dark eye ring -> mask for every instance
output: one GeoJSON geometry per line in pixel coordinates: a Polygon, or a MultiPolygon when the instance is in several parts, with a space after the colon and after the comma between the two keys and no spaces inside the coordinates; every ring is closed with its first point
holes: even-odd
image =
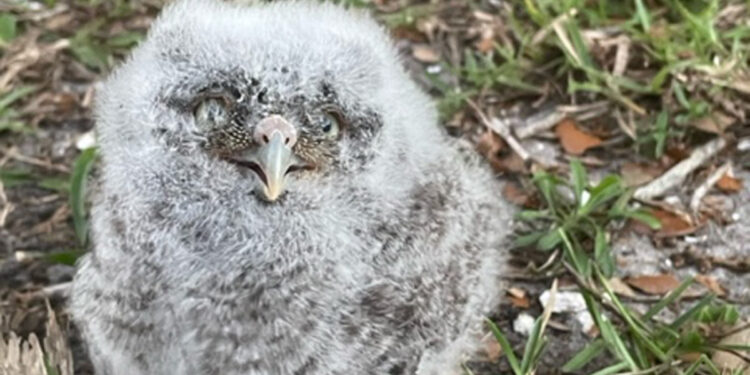
{"type": "Polygon", "coordinates": [[[230,118],[229,109],[229,102],[223,97],[207,97],[199,102],[196,107],[193,114],[197,125],[200,129],[209,130],[228,123],[230,118]]]}
{"type": "Polygon", "coordinates": [[[323,113],[322,124],[322,130],[326,137],[330,139],[337,139],[340,133],[343,126],[343,120],[342,116],[338,111],[332,110],[327,110],[323,113]]]}

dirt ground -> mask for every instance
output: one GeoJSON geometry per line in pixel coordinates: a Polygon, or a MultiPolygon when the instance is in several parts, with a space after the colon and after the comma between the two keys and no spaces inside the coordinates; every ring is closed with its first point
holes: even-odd
{"type": "MultiPolygon", "coordinates": [[[[98,83],[114,63],[123,57],[130,45],[106,46],[108,54],[98,68],[96,60],[102,58],[76,43],[79,30],[101,16],[102,9],[85,8],[72,1],[59,1],[54,9],[24,10],[19,6],[0,6],[17,12],[24,21],[25,29],[0,57],[0,87],[6,74],[12,86],[35,85],[35,94],[14,104],[27,126],[19,131],[0,130],[0,194],[0,214],[8,214],[0,222],[0,312],[2,333],[45,335],[46,308],[44,301],[48,297],[69,337],[74,356],[75,374],[93,374],[85,353],[65,311],[65,291],[74,273],[75,254],[84,251],[74,231],[68,181],[83,138],[92,131],[91,101],[98,83]],[[18,67],[13,75],[8,75],[12,65],[18,67]]],[[[679,280],[696,275],[707,278],[725,292],[724,299],[736,305],[744,317],[750,316],[750,191],[744,187],[733,193],[711,189],[704,199],[714,212],[708,220],[660,236],[628,223],[611,229],[618,270],[616,276],[622,280],[648,275],[672,275],[679,280]]],[[[405,58],[406,66],[425,89],[439,97],[434,81],[426,78],[426,71],[435,71],[450,83],[458,79],[438,63],[442,56],[448,60],[460,60],[460,45],[473,43],[478,34],[469,25],[476,11],[461,2],[447,1],[435,14],[433,28],[444,29],[429,36],[410,28],[394,27],[393,34],[405,58]]],[[[556,275],[538,274],[528,271],[529,259],[541,265],[545,258],[519,250],[515,263],[517,271],[507,277],[509,285],[526,293],[521,300],[507,299],[493,318],[508,336],[513,346],[521,351],[527,337],[515,330],[513,324],[521,313],[539,317],[543,308],[538,297],[549,288],[556,275]]],[[[553,324],[549,330],[549,343],[538,374],[558,374],[560,366],[592,338],[571,313],[553,314],[553,324]]],[[[735,177],[742,181],[750,181],[747,152],[741,145],[750,135],[746,126],[741,124],[724,151],[709,158],[705,168],[691,174],[685,183],[669,194],[684,203],[715,168],[730,160],[734,163],[735,177]]],[[[510,90],[487,94],[479,104],[482,111],[524,122],[561,100],[554,97],[521,100],[510,90]]],[[[620,171],[623,165],[640,162],[627,147],[617,147],[622,138],[615,137],[612,146],[588,151],[583,158],[593,177],[620,171]]],[[[96,32],[107,37],[146,30],[158,7],[144,2],[125,17],[111,19],[96,32]]],[[[487,131],[469,108],[444,120],[449,132],[477,143],[481,152],[486,153],[487,131]]],[[[526,139],[523,145],[541,158],[566,163],[569,157],[561,152],[557,140],[548,134],[540,139],[526,139]]],[[[492,154],[489,161],[498,172],[499,177],[521,186],[528,182],[529,168],[492,154]]],[[[497,347],[487,344],[488,359],[473,361],[469,364],[476,374],[498,374],[507,371],[505,363],[498,363],[497,347]]],[[[688,297],[665,313],[664,319],[684,309],[709,289],[699,283],[688,297]]],[[[656,296],[638,291],[625,299],[636,309],[643,309],[658,300],[656,296]]],[[[478,9],[490,15],[498,9],[494,1],[478,2],[478,9]]],[[[570,290],[574,284],[562,277],[561,290],[570,290]]],[[[607,362],[607,357],[590,367],[607,362]]]]}

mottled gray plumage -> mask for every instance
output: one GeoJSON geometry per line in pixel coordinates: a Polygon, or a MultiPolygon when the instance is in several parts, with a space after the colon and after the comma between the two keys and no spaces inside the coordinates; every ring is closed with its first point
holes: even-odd
{"type": "Polygon", "coordinates": [[[95,199],[92,212],[93,251],[81,261],[70,308],[85,338],[98,374],[219,374],[223,375],[450,374],[477,345],[483,317],[491,311],[501,294],[500,274],[504,266],[503,240],[512,212],[499,198],[499,185],[472,151],[446,136],[438,124],[434,107],[403,70],[385,32],[366,15],[325,4],[292,2],[243,7],[212,0],[184,0],[167,8],[129,60],[110,77],[99,94],[96,113],[102,160],[101,192],[95,199]]]}

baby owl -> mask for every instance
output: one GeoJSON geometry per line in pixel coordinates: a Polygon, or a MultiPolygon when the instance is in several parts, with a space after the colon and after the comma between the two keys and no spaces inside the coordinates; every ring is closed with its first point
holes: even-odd
{"type": "Polygon", "coordinates": [[[92,251],[80,261],[70,305],[98,375],[267,375],[452,374],[479,343],[484,318],[497,304],[502,287],[499,277],[504,267],[503,243],[512,211],[499,197],[499,184],[470,148],[447,136],[437,122],[435,107],[404,71],[385,31],[366,15],[318,2],[288,2],[243,6],[212,0],[182,0],[164,9],[145,40],[104,84],[97,101],[96,120],[101,152],[101,177],[92,210],[92,251]]]}

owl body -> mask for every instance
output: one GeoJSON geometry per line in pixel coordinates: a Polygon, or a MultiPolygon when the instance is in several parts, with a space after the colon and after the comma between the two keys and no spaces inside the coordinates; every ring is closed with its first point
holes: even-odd
{"type": "Polygon", "coordinates": [[[438,127],[433,106],[403,72],[384,32],[369,18],[329,5],[293,2],[245,8],[210,0],[186,0],[169,7],[153,26],[148,38],[106,83],[97,102],[97,128],[101,146],[102,176],[92,210],[92,252],[82,259],[74,284],[71,306],[74,319],[81,328],[98,374],[272,374],[450,374],[479,342],[483,318],[496,306],[502,287],[499,278],[504,266],[503,241],[512,211],[498,198],[499,186],[471,150],[448,138],[438,127]],[[271,193],[274,177],[272,160],[288,160],[279,176],[284,193],[271,193]],[[264,133],[259,123],[279,127],[264,133]],[[279,158],[257,158],[256,150],[279,158]]]}

